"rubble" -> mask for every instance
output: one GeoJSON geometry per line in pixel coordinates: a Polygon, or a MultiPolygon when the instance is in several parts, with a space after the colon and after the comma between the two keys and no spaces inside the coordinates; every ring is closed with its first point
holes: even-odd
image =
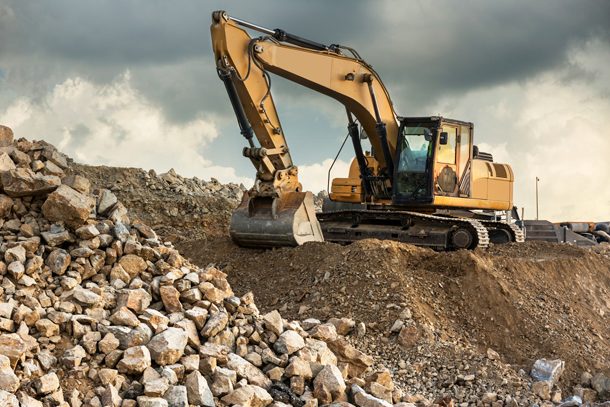
{"type": "MultiPolygon", "coordinates": [[[[355,380],[370,363],[366,357],[346,342],[331,323],[333,336],[314,335],[317,325],[308,331],[297,321],[285,321],[277,310],[261,316],[251,294],[235,296],[223,272],[214,267],[199,268],[185,259],[168,243],[162,242],[153,230],[140,221],[132,223],[125,208],[110,191],[93,188],[86,178],[73,174],[64,176],[70,166],[51,145],[20,139],[14,148],[22,154],[8,174],[27,173],[32,180],[47,176],[63,177],[65,182],[45,191],[31,183],[21,183],[18,194],[12,193],[12,206],[6,206],[0,251],[3,257],[0,290],[0,317],[11,323],[4,323],[0,335],[0,400],[6,405],[19,403],[10,393],[19,394],[23,404],[87,406],[214,406],[218,405],[267,406],[274,402],[272,394],[299,403],[328,402],[351,398],[345,380],[355,380]],[[85,386],[67,387],[74,379],[89,384],[85,386]]],[[[170,173],[162,178],[174,186],[180,182],[180,177],[170,173]]],[[[348,321],[334,321],[346,334],[354,324],[348,321]]]]}

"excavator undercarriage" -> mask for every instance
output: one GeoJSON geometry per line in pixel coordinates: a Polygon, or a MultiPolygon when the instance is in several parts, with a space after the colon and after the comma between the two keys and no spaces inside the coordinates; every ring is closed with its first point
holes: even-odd
{"type": "Polygon", "coordinates": [[[349,243],[360,239],[372,238],[394,240],[440,250],[450,250],[484,248],[490,243],[499,244],[511,242],[524,242],[523,232],[517,227],[503,221],[479,220],[472,218],[459,218],[406,211],[368,210],[341,210],[319,213],[318,216],[325,240],[340,243],[349,243]]]}

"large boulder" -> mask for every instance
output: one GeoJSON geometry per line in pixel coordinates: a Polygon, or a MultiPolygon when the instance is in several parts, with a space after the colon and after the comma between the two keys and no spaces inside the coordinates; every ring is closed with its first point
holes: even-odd
{"type": "Polygon", "coordinates": [[[289,330],[282,333],[277,340],[274,345],[274,349],[278,352],[282,354],[286,354],[290,355],[302,349],[305,345],[304,339],[295,331],[289,330]]]}
{"type": "Polygon", "coordinates": [[[51,221],[61,221],[72,228],[76,228],[82,225],[88,218],[96,202],[92,198],[77,191],[65,185],[61,185],[52,193],[48,197],[42,207],[43,216],[51,221]]]}
{"type": "Polygon", "coordinates": [[[546,381],[550,382],[551,386],[557,382],[565,367],[565,362],[559,359],[555,360],[548,360],[543,358],[544,359],[537,359],[532,368],[531,373],[532,378],[536,381],[546,381]]]}
{"type": "Polygon", "coordinates": [[[171,327],[153,337],[147,346],[153,359],[157,364],[162,366],[176,363],[182,356],[188,340],[186,332],[179,328],[171,327]]]}
{"type": "Polygon", "coordinates": [[[0,355],[3,355],[9,358],[11,365],[14,367],[19,360],[20,360],[27,350],[27,346],[23,339],[17,334],[13,333],[9,334],[4,334],[0,335],[0,355]]]}
{"type": "Polygon", "coordinates": [[[132,374],[142,373],[146,369],[151,366],[151,358],[149,350],[144,346],[135,346],[125,350],[123,357],[118,363],[117,368],[121,373],[132,374]]]}
{"type": "Polygon", "coordinates": [[[333,365],[326,365],[318,374],[314,380],[313,384],[314,386],[314,396],[323,404],[327,404],[339,399],[344,395],[346,389],[346,385],[339,369],[333,365]]]}
{"type": "Polygon", "coordinates": [[[188,375],[185,383],[187,392],[188,402],[193,405],[209,407],[214,407],[215,405],[212,393],[205,378],[203,377],[199,371],[194,371],[188,375]]]}
{"type": "Polygon", "coordinates": [[[6,126],[0,125],[0,147],[6,147],[12,145],[13,141],[13,137],[14,137],[12,129],[6,126]]]}
{"type": "Polygon", "coordinates": [[[20,167],[2,173],[1,176],[2,185],[6,194],[12,197],[19,197],[37,195],[48,193],[54,190],[61,185],[61,180],[58,176],[50,175],[43,175],[40,173],[35,173],[29,168],[20,167]]]}
{"type": "Polygon", "coordinates": [[[236,372],[239,377],[246,378],[248,382],[257,386],[267,389],[272,385],[271,381],[261,370],[243,358],[234,353],[228,354],[228,360],[227,367],[236,372]]]}

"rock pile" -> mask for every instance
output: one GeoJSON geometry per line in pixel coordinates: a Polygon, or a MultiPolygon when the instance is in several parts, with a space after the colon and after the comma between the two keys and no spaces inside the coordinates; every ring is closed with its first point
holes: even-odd
{"type": "Polygon", "coordinates": [[[208,181],[197,178],[188,178],[180,176],[172,169],[162,174],[157,174],[154,170],[146,171],[135,168],[120,168],[101,166],[91,166],[73,163],[70,173],[88,178],[96,187],[110,190],[125,204],[131,217],[139,219],[151,226],[167,240],[174,242],[186,239],[206,239],[210,237],[226,235],[230,217],[233,209],[240,203],[245,186],[236,184],[222,184],[213,178],[208,181]]]}
{"type": "Polygon", "coordinates": [[[359,351],[338,333],[355,324],[340,320],[324,324],[317,320],[287,321],[276,310],[260,316],[251,293],[236,297],[221,270],[213,267],[201,269],[188,262],[170,244],[162,242],[153,229],[141,222],[131,222],[126,208],[109,189],[90,191],[90,181],[78,175],[68,175],[68,159],[49,144],[21,139],[13,143],[10,130],[1,128],[0,177],[4,194],[0,194],[0,351],[0,406],[107,406],[186,407],[190,405],[211,406],[310,406],[351,401],[360,406],[384,406],[400,403],[402,396],[387,372],[371,372],[372,358],[359,351]]]}

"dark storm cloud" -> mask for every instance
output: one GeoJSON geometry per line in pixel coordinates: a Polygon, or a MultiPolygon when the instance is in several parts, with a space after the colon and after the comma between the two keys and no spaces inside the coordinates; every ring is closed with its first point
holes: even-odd
{"type": "MultiPolygon", "coordinates": [[[[225,7],[230,14],[273,28],[279,27],[320,42],[339,43],[356,47],[365,58],[375,66],[387,83],[396,102],[404,109],[417,109],[434,102],[437,98],[473,89],[527,78],[567,63],[566,56],[571,47],[593,37],[609,38],[610,1],[529,1],[491,2],[482,0],[460,1],[313,1],[289,2],[277,0],[263,0],[255,2],[183,0],[170,2],[137,0],[115,1],[9,1],[0,8],[0,68],[5,72],[5,81],[19,92],[34,95],[75,74],[100,83],[108,82],[129,68],[136,88],[154,102],[160,104],[171,119],[178,121],[190,120],[200,112],[230,116],[221,84],[216,78],[211,55],[209,33],[210,11],[225,7]]],[[[298,95],[301,90],[278,81],[277,92],[298,95]]]]}

